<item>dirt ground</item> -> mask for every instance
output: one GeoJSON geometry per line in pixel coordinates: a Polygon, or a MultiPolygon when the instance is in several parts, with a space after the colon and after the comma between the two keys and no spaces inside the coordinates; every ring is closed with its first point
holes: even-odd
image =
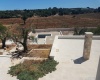
{"type": "MultiPolygon", "coordinates": [[[[91,13],[87,14],[83,14],[75,15],[71,15],[57,16],[43,17],[32,17],[27,19],[26,22],[26,26],[29,26],[31,22],[32,27],[33,25],[35,29],[39,29],[52,28],[61,28],[74,27],[78,27],[76,26],[81,27],[95,27],[100,26],[100,13],[91,13]],[[75,18],[72,17],[75,16],[75,18]]],[[[0,23],[1,23],[8,26],[8,25],[12,26],[12,25],[17,23],[18,24],[22,24],[23,22],[24,21],[20,18],[11,18],[7,19],[0,19],[0,23]]]]}

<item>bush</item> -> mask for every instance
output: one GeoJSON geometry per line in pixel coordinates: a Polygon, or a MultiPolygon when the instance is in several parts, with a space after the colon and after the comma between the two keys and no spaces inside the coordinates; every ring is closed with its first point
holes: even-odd
{"type": "Polygon", "coordinates": [[[41,62],[42,61],[31,61],[33,60],[29,61],[25,61],[24,63],[13,66],[12,66],[8,72],[10,74],[13,76],[18,76],[16,77],[20,80],[38,80],[38,78],[42,77],[50,72],[51,74],[51,72],[56,70],[56,65],[59,63],[52,59],[48,59],[41,62]]]}
{"type": "Polygon", "coordinates": [[[100,27],[97,27],[94,32],[95,35],[100,35],[100,27]]]}
{"type": "Polygon", "coordinates": [[[24,71],[25,67],[23,69],[23,65],[20,64],[10,67],[10,70],[7,72],[13,76],[16,76],[23,71],[24,71]]]}
{"type": "Polygon", "coordinates": [[[52,59],[49,59],[45,61],[39,66],[39,70],[45,74],[47,74],[49,72],[55,71],[56,70],[55,66],[57,65],[57,62],[52,59]]]}
{"type": "Polygon", "coordinates": [[[32,78],[34,78],[29,71],[23,71],[19,74],[18,74],[17,78],[20,80],[36,80],[32,78]]]}
{"type": "Polygon", "coordinates": [[[86,28],[81,28],[83,29],[75,28],[74,31],[74,35],[84,35],[86,31],[87,32],[91,32],[95,35],[100,35],[100,27],[95,28],[94,29],[92,28],[88,28],[90,29],[86,28]]]}

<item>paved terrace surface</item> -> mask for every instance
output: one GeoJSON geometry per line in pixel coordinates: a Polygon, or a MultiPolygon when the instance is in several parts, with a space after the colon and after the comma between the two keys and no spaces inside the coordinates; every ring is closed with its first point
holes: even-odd
{"type": "Polygon", "coordinates": [[[50,56],[54,56],[54,59],[59,62],[59,63],[56,68],[57,68],[57,70],[53,72],[48,74],[42,78],[38,79],[41,80],[95,80],[97,71],[98,64],[100,52],[100,40],[93,40],[92,45],[90,59],[86,61],[83,60],[82,55],[83,57],[83,52],[84,40],[82,39],[58,39],[58,36],[56,36],[54,42],[54,44],[53,44],[50,56]]]}
{"type": "MultiPolygon", "coordinates": [[[[8,52],[1,49],[0,52],[3,52],[3,55],[0,55],[0,80],[19,80],[14,76],[13,78],[10,74],[6,74],[8,73],[8,71],[13,64],[12,63],[10,58],[11,56],[12,55],[8,55],[7,56],[8,52]]],[[[13,49],[15,49],[14,47],[13,49]]],[[[11,51],[13,51],[12,49],[11,51]]]]}
{"type": "Polygon", "coordinates": [[[19,80],[15,77],[10,76],[12,75],[7,74],[10,66],[12,65],[11,62],[10,57],[8,56],[3,56],[1,57],[0,55],[0,80],[19,80]]]}

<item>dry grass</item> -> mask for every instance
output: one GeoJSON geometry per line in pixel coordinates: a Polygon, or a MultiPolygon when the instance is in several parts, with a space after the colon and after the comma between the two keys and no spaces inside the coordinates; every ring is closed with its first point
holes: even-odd
{"type": "Polygon", "coordinates": [[[0,52],[0,56],[1,55],[4,53],[0,52]]]}
{"type": "Polygon", "coordinates": [[[26,57],[39,57],[39,58],[48,58],[49,57],[50,51],[52,46],[51,44],[43,44],[43,45],[28,45],[28,48],[30,50],[29,52],[30,53],[23,56],[26,56],[26,57]],[[31,50],[32,50],[32,51],[31,50]],[[31,51],[31,52],[30,52],[31,51]]]}
{"type": "Polygon", "coordinates": [[[22,63],[24,64],[20,64],[25,68],[27,69],[25,70],[32,71],[37,70],[38,67],[39,66],[34,64],[39,64],[43,61],[39,60],[26,60],[22,63]]]}
{"type": "MultiPolygon", "coordinates": [[[[34,26],[34,28],[40,29],[49,28],[57,28],[61,27],[59,28],[64,27],[77,27],[75,26],[84,27],[95,27],[99,25],[100,27],[100,13],[91,13],[87,14],[83,14],[75,15],[77,17],[73,18],[73,15],[67,15],[61,16],[57,16],[43,17],[36,17],[28,18],[26,22],[26,26],[29,26],[30,24],[34,26]]],[[[8,25],[13,24],[11,23],[15,24],[16,23],[21,24],[24,22],[19,18],[11,18],[9,19],[0,19],[0,23],[8,25]]]]}
{"type": "Polygon", "coordinates": [[[27,57],[35,57],[44,58],[48,58],[50,53],[50,49],[39,49],[35,50],[31,50],[33,51],[28,54],[27,53],[27,57]]]}
{"type": "Polygon", "coordinates": [[[19,24],[23,23],[22,19],[20,18],[11,18],[7,19],[0,19],[0,23],[3,24],[8,25],[9,24],[13,24],[18,23],[19,24]]]}
{"type": "Polygon", "coordinates": [[[39,45],[28,45],[28,49],[31,49],[29,50],[34,49],[51,49],[52,45],[50,44],[41,44],[39,45]]]}
{"type": "Polygon", "coordinates": [[[41,63],[43,61],[41,60],[26,60],[22,63],[24,64],[31,65],[32,64],[41,63]]]}
{"type": "Polygon", "coordinates": [[[81,14],[77,16],[79,17],[85,18],[96,19],[100,19],[100,13],[89,13],[85,14],[81,14]]]}

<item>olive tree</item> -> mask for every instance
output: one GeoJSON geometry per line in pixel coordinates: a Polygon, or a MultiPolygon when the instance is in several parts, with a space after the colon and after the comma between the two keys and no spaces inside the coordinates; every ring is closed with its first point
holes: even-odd
{"type": "Polygon", "coordinates": [[[88,29],[84,27],[85,28],[80,28],[76,27],[75,29],[74,27],[74,35],[84,35],[86,31],[87,33],[88,29]]]}
{"type": "Polygon", "coordinates": [[[24,22],[25,25],[26,23],[26,21],[28,17],[25,15],[24,14],[21,18],[24,22]]]}
{"type": "Polygon", "coordinates": [[[9,33],[7,28],[1,24],[0,25],[0,38],[2,42],[2,48],[6,47],[6,43],[5,45],[7,37],[9,37],[9,33]]]}
{"type": "Polygon", "coordinates": [[[28,35],[29,33],[32,29],[32,27],[26,27],[26,25],[21,25],[16,27],[16,32],[14,32],[13,37],[14,41],[19,43],[22,44],[23,48],[23,52],[27,52],[28,49],[27,44],[28,35]]]}

